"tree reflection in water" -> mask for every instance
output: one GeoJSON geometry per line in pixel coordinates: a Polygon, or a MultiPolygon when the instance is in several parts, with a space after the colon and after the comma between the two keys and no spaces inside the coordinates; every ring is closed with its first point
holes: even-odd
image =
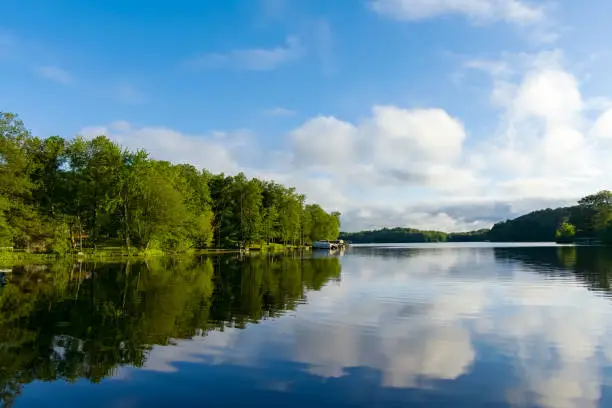
{"type": "Polygon", "coordinates": [[[328,281],[340,279],[341,266],[338,257],[310,257],[268,256],[249,257],[226,256],[178,259],[161,259],[123,263],[74,263],[66,261],[50,265],[31,265],[14,268],[3,276],[3,285],[0,289],[0,401],[9,407],[20,393],[22,385],[36,380],[51,381],[60,379],[73,382],[83,377],[94,383],[112,375],[118,367],[125,365],[142,367],[153,345],[169,345],[175,339],[183,339],[230,327],[244,328],[247,324],[269,318],[274,318],[304,302],[306,291],[321,289],[328,281]]]}

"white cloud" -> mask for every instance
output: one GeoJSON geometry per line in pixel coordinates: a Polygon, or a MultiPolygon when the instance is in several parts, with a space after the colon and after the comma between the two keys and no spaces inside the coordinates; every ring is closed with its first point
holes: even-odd
{"type": "Polygon", "coordinates": [[[537,44],[549,44],[557,41],[563,28],[552,20],[549,14],[549,2],[540,2],[525,0],[370,0],[369,4],[371,9],[380,15],[394,20],[410,22],[430,19],[441,16],[454,15],[466,16],[474,24],[484,24],[496,22],[505,22],[521,28],[523,34],[530,43],[537,44]]]}
{"type": "Polygon", "coordinates": [[[540,7],[533,6],[524,1],[518,0],[372,0],[370,4],[372,9],[379,14],[395,19],[409,21],[427,19],[446,14],[461,14],[478,21],[492,21],[501,20],[519,24],[529,24],[542,21],[545,17],[544,10],[540,7]]]}
{"type": "MultiPolygon", "coordinates": [[[[496,401],[489,399],[492,395],[484,393],[488,403],[497,405],[557,407],[597,407],[601,401],[607,375],[603,369],[610,364],[612,356],[610,345],[609,299],[592,293],[565,270],[547,274],[531,269],[532,263],[519,261],[498,252],[473,248],[417,251],[381,253],[378,257],[354,256],[343,258],[343,279],[341,285],[328,285],[320,291],[307,293],[309,302],[298,306],[297,316],[263,321],[244,330],[229,329],[189,341],[179,341],[177,346],[156,346],[150,353],[143,369],[155,371],[175,371],[174,364],[182,361],[246,367],[262,367],[271,361],[293,363],[288,365],[322,378],[351,377],[357,368],[374,369],[380,376],[368,376],[374,383],[363,386],[410,388],[415,392],[441,387],[442,393],[448,384],[437,380],[455,380],[462,376],[471,376],[474,364],[494,362],[497,368],[507,370],[509,375],[498,378],[496,385],[507,392],[495,392],[496,401]],[[489,271],[502,268],[503,284],[489,271]]],[[[478,371],[466,381],[477,387],[484,371],[478,371]]],[[[475,393],[474,405],[481,402],[475,393]]]]}
{"type": "MultiPolygon", "coordinates": [[[[611,153],[612,111],[602,97],[584,95],[579,79],[565,67],[563,53],[555,51],[536,54],[504,54],[500,60],[476,60],[466,63],[467,67],[485,72],[491,79],[491,98],[498,113],[498,125],[491,133],[472,135],[468,126],[448,111],[438,108],[413,108],[391,105],[374,105],[369,115],[353,121],[322,115],[311,118],[285,134],[290,150],[263,151],[244,133],[221,133],[222,137],[211,135],[186,135],[176,130],[156,127],[133,128],[126,123],[115,124],[110,131],[130,147],[148,149],[156,158],[190,162],[214,171],[239,172],[293,186],[327,209],[342,211],[343,229],[348,231],[397,226],[456,231],[482,228],[536,209],[573,204],[582,196],[610,186],[608,176],[612,171],[611,153]]],[[[280,108],[269,113],[286,113],[280,108]]]]}
{"type": "Polygon", "coordinates": [[[298,165],[321,166],[329,166],[334,167],[348,164],[354,160],[360,160],[354,156],[357,154],[358,133],[357,128],[350,124],[337,119],[333,117],[324,117],[320,116],[310,120],[291,132],[290,136],[293,143],[294,151],[294,159],[298,165]]]}
{"type": "Polygon", "coordinates": [[[441,109],[404,109],[394,106],[373,106],[371,116],[355,124],[332,117],[320,116],[307,121],[287,135],[292,144],[294,171],[307,179],[312,173],[328,178],[335,187],[336,195],[344,194],[344,207],[334,207],[344,213],[343,228],[353,230],[359,225],[390,226],[387,221],[394,218],[395,226],[407,221],[418,222],[419,226],[425,225],[427,217],[431,223],[430,228],[457,229],[467,224],[463,222],[452,222],[443,214],[432,214],[426,211],[411,214],[410,218],[396,216],[412,207],[397,192],[402,189],[427,188],[429,197],[434,191],[447,192],[461,188],[464,195],[480,183],[469,168],[461,168],[462,145],[467,136],[462,123],[441,109]],[[358,220],[361,214],[358,209],[368,208],[376,214],[369,219],[358,220]],[[403,204],[401,210],[386,212],[394,205],[403,204]]]}
{"type": "Polygon", "coordinates": [[[558,124],[566,122],[574,122],[583,108],[583,104],[577,82],[573,76],[563,70],[554,68],[536,69],[526,75],[519,89],[514,102],[514,110],[519,119],[532,116],[541,118],[551,124],[558,124]]]}
{"type": "Polygon", "coordinates": [[[305,50],[298,38],[290,36],[283,45],[270,48],[239,49],[230,51],[225,53],[213,53],[204,55],[188,62],[188,65],[195,67],[208,68],[223,68],[228,67],[237,69],[252,70],[271,70],[277,68],[282,65],[296,60],[300,58],[305,54],[305,50]]]}
{"type": "Polygon", "coordinates": [[[484,71],[492,77],[491,99],[500,111],[498,131],[467,144],[469,135],[461,121],[440,109],[407,109],[396,106],[374,106],[371,116],[355,124],[332,117],[319,117],[309,120],[289,134],[293,147],[294,162],[302,173],[305,168],[327,175],[346,196],[347,206],[343,208],[343,228],[350,230],[388,226],[408,226],[452,231],[490,226],[494,222],[546,206],[571,205],[581,196],[609,186],[608,174],[612,171],[612,163],[608,160],[612,147],[608,142],[612,134],[612,110],[600,110],[608,104],[588,102],[598,98],[584,98],[578,79],[564,67],[562,52],[555,51],[536,54],[505,55],[501,61],[474,60],[465,65],[484,71]],[[459,213],[450,214],[441,208],[440,201],[468,212],[470,206],[480,208],[484,205],[495,210],[479,217],[464,217],[459,213]],[[505,208],[496,203],[507,203],[505,208]]]}
{"type": "Polygon", "coordinates": [[[494,334],[500,341],[507,353],[514,355],[518,365],[518,374],[522,380],[517,390],[509,394],[512,399],[534,398],[540,406],[553,408],[560,407],[594,407],[599,406],[604,379],[600,370],[600,366],[609,364],[609,357],[597,352],[607,347],[610,327],[605,323],[608,306],[605,299],[596,297],[572,281],[568,286],[563,280],[554,282],[547,280],[547,285],[538,285],[538,279],[524,274],[524,265],[515,265],[515,276],[531,280],[527,286],[518,281],[499,294],[502,304],[509,304],[516,312],[484,323],[479,321],[480,332],[484,334],[494,334]],[[588,315],[583,314],[583,310],[589,310],[588,315]]]}
{"type": "MultiPolygon", "coordinates": [[[[500,187],[508,187],[506,193],[513,196],[549,197],[555,195],[559,197],[565,192],[584,194],[607,186],[606,174],[610,169],[609,161],[604,158],[610,151],[597,144],[593,134],[605,133],[606,113],[594,122],[591,118],[590,107],[585,104],[578,79],[562,66],[559,53],[544,53],[532,57],[516,79],[502,79],[493,75],[494,81],[509,83],[508,92],[502,114],[502,122],[497,139],[490,140],[489,147],[476,152],[486,164],[482,171],[496,175],[500,187]]],[[[520,57],[518,64],[522,66],[526,62],[520,57]]]]}
{"type": "Polygon", "coordinates": [[[245,132],[228,133],[220,132],[214,132],[208,135],[187,135],[174,130],[162,127],[133,127],[129,122],[119,121],[106,126],[93,126],[82,129],[80,134],[87,138],[91,138],[100,135],[105,135],[111,139],[132,150],[144,148],[150,153],[153,158],[160,160],[165,160],[175,163],[190,163],[200,168],[205,168],[214,172],[236,173],[241,170],[237,160],[240,151],[245,145],[249,135],[245,132]]]}
{"type": "Polygon", "coordinates": [[[445,186],[456,176],[463,176],[460,171],[454,172],[451,167],[461,154],[461,148],[466,135],[462,124],[442,110],[436,109],[403,109],[393,106],[373,106],[371,117],[358,124],[352,124],[333,117],[318,117],[310,120],[291,132],[289,136],[293,143],[294,162],[301,168],[310,166],[316,170],[325,171],[332,175],[352,184],[359,183],[373,184],[388,183],[387,179],[405,184],[420,185],[431,183],[445,186]]]}
{"type": "Polygon", "coordinates": [[[40,76],[63,85],[68,85],[74,82],[73,78],[69,72],[59,67],[55,66],[46,65],[35,68],[35,73],[40,76]]]}
{"type": "Polygon", "coordinates": [[[418,256],[403,264],[402,270],[416,271],[417,275],[400,273],[397,260],[385,257],[383,274],[366,259],[348,267],[353,278],[337,286],[330,285],[320,292],[309,292],[310,302],[299,307],[300,319],[284,319],[263,321],[244,330],[231,330],[211,333],[209,337],[196,339],[191,342],[179,342],[178,347],[155,347],[147,359],[144,369],[156,371],[170,371],[176,362],[204,360],[213,364],[230,364],[257,368],[273,349],[274,358],[306,365],[305,370],[312,375],[328,378],[349,375],[348,369],[356,367],[368,367],[381,371],[381,385],[388,387],[418,387],[424,380],[455,379],[468,372],[476,356],[469,332],[459,318],[481,310],[484,299],[481,285],[475,284],[464,287],[461,293],[463,302],[455,303],[459,298],[450,294],[443,294],[433,299],[424,299],[422,304],[390,303],[378,296],[383,290],[389,297],[407,290],[414,291],[415,283],[426,283],[434,276],[445,275],[460,262],[466,261],[459,257],[456,251],[439,256],[418,256]],[[329,318],[328,310],[334,310],[334,319],[340,319],[341,325],[311,324],[329,318]],[[363,329],[369,326],[377,326],[376,332],[363,329]],[[364,299],[366,291],[372,295],[364,299]],[[418,313],[409,313],[412,308],[418,313]]]}
{"type": "Polygon", "coordinates": [[[596,138],[609,140],[612,139],[612,109],[608,109],[598,118],[591,130],[591,134],[596,138]]]}
{"type": "MultiPolygon", "coordinates": [[[[263,169],[251,168],[243,170],[248,176],[255,177],[265,180],[275,181],[284,185],[295,187],[299,193],[306,195],[306,199],[307,203],[317,203],[329,211],[341,211],[346,208],[350,203],[349,197],[337,185],[333,180],[327,177],[305,172],[293,171],[281,171],[275,168],[279,165],[271,167],[272,169],[263,169]]],[[[290,169],[291,163],[286,163],[287,159],[291,160],[291,157],[283,157],[280,160],[273,155],[269,155],[264,160],[271,162],[283,163],[282,168],[290,169]]]]}
{"type": "Polygon", "coordinates": [[[214,173],[236,174],[243,171],[248,177],[257,177],[261,179],[275,181],[288,186],[295,186],[299,192],[307,196],[307,201],[319,203],[331,211],[346,208],[347,198],[331,179],[291,170],[292,156],[279,151],[266,151],[259,149],[252,134],[246,130],[239,130],[232,132],[213,132],[206,134],[189,135],[175,130],[163,127],[136,127],[126,121],[117,121],[107,125],[85,127],[78,133],[89,139],[99,135],[105,135],[131,150],[144,149],[155,159],[169,161],[175,163],[190,163],[199,168],[204,168],[214,173]]]}
{"type": "Polygon", "coordinates": [[[418,110],[407,110],[398,108],[394,106],[374,106],[372,122],[363,129],[366,133],[365,137],[369,138],[375,150],[375,156],[374,160],[378,163],[385,163],[398,169],[409,167],[414,163],[425,166],[428,162],[439,164],[452,162],[460,156],[462,144],[466,136],[462,123],[452,117],[446,112],[440,109],[418,110]]]}
{"type": "MultiPolygon", "coordinates": [[[[210,363],[255,367],[270,358],[299,363],[312,375],[325,378],[352,376],[352,369],[366,367],[380,372],[380,386],[420,389],[429,389],[438,380],[452,380],[470,374],[477,355],[473,338],[512,358],[513,379],[505,383],[502,378],[498,384],[509,388],[496,396],[520,407],[525,400],[546,407],[595,407],[600,399],[604,379],[600,368],[608,364],[610,359],[608,343],[611,328],[606,319],[608,310],[607,299],[595,296],[571,278],[550,279],[511,259],[504,261],[504,286],[489,272],[498,255],[492,251],[447,249],[415,251],[409,256],[378,256],[373,264],[370,257],[347,257],[343,262],[344,279],[341,286],[330,285],[319,292],[308,293],[309,302],[298,308],[299,319],[283,318],[251,326],[246,330],[229,330],[190,342],[180,342],[178,347],[156,347],[150,355],[144,369],[167,371],[178,361],[205,361],[210,363]],[[343,324],[329,324],[329,310],[334,310],[333,321],[343,324]]],[[[495,362],[501,366],[505,364],[503,359],[495,362]]]]}
{"type": "MultiPolygon", "coordinates": [[[[391,228],[402,226],[425,230],[435,229],[452,232],[476,230],[490,226],[492,220],[484,214],[479,218],[470,220],[465,216],[460,214],[455,216],[450,215],[441,209],[437,209],[435,204],[431,204],[431,208],[424,208],[418,205],[407,205],[400,209],[396,209],[381,205],[377,206],[368,206],[358,209],[351,209],[343,213],[343,230],[353,231],[377,229],[383,227],[391,228]]],[[[470,202],[469,207],[477,206],[470,202]]],[[[498,220],[499,215],[493,221],[498,220]]]]}

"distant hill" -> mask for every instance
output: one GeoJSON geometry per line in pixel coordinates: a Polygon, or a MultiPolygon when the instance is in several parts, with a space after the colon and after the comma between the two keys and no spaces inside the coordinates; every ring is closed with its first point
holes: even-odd
{"type": "Polygon", "coordinates": [[[464,233],[447,233],[439,231],[426,231],[415,229],[398,227],[390,229],[386,228],[370,231],[363,231],[354,233],[340,232],[340,239],[348,240],[354,243],[414,243],[437,242],[463,242],[486,241],[489,231],[488,229],[464,233]]]}
{"type": "Polygon", "coordinates": [[[497,223],[493,226],[488,235],[488,240],[496,242],[545,242],[554,241],[556,232],[561,224],[575,217],[579,210],[578,206],[553,209],[547,209],[535,211],[512,220],[497,223]]]}
{"type": "Polygon", "coordinates": [[[606,242],[612,242],[612,193],[604,190],[593,195],[585,197],[575,206],[550,209],[537,210],[514,219],[496,223],[490,230],[486,229],[462,233],[448,233],[437,231],[426,231],[409,228],[386,228],[370,231],[363,231],[354,233],[340,232],[340,238],[355,243],[410,243],[433,242],[469,242],[482,241],[505,242],[551,242],[558,239],[557,232],[562,225],[570,225],[571,235],[568,242],[572,242],[575,238],[596,237],[606,242]]]}

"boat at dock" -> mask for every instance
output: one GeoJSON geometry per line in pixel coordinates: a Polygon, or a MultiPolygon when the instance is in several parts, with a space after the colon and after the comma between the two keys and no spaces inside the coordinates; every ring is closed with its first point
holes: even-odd
{"type": "Polygon", "coordinates": [[[312,248],[315,249],[332,249],[332,245],[330,241],[324,240],[320,240],[322,241],[316,241],[312,242],[312,248]]]}
{"type": "Polygon", "coordinates": [[[312,248],[315,249],[327,249],[325,250],[335,249],[346,248],[347,244],[342,240],[332,240],[334,241],[326,240],[322,240],[318,241],[314,241],[312,244],[312,248]]]}

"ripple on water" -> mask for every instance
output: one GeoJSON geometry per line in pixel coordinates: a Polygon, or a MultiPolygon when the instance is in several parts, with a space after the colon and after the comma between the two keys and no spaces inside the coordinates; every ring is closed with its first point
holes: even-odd
{"type": "Polygon", "coordinates": [[[109,266],[81,281],[61,281],[61,271],[32,290],[32,277],[41,271],[14,272],[8,285],[0,289],[0,305],[11,305],[0,320],[0,361],[10,362],[3,373],[3,390],[19,390],[14,396],[16,408],[40,407],[42,395],[51,406],[129,406],[240,406],[246,403],[264,406],[357,406],[500,407],[612,407],[612,309],[609,273],[612,269],[612,254],[604,250],[533,245],[465,245],[357,246],[340,257],[321,256],[316,259],[225,257],[191,263],[132,265],[128,275],[123,265],[109,266]],[[72,383],[60,379],[83,380],[72,383]]]}

